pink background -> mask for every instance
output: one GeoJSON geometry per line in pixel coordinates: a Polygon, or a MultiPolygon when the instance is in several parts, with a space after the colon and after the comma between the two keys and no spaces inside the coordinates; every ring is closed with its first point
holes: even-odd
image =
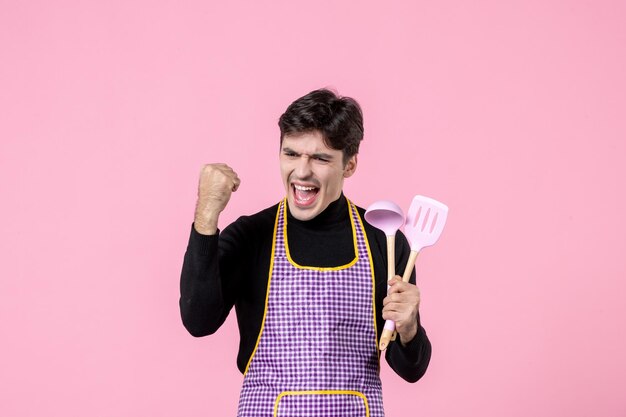
{"type": "Polygon", "coordinates": [[[383,366],[386,411],[389,416],[626,416],[625,250],[626,106],[626,5],[618,1],[452,1],[434,2],[292,1],[5,1],[0,1],[0,335],[0,416],[234,416],[242,377],[234,366],[238,339],[233,315],[215,336],[195,340],[183,328],[178,313],[179,275],[193,213],[198,172],[203,163],[223,161],[236,168],[243,182],[223,217],[221,225],[275,203],[283,194],[278,168],[278,117],[292,100],[318,87],[331,86],[359,100],[364,110],[366,127],[357,174],[346,183],[346,194],[363,207],[386,197],[406,208],[415,193],[444,200],[452,209],[443,238],[418,259],[418,278],[423,295],[422,315],[434,348],[430,370],[417,385],[406,384],[383,366]]]}

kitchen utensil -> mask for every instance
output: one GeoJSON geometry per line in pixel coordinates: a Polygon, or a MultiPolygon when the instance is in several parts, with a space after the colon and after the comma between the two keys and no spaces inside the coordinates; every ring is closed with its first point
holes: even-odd
{"type": "Polygon", "coordinates": [[[401,209],[394,202],[386,200],[380,200],[369,206],[365,214],[365,220],[373,226],[383,231],[387,238],[388,280],[391,280],[395,275],[395,235],[397,231],[404,223],[404,215],[401,209]]]}
{"type": "MultiPolygon", "coordinates": [[[[445,204],[428,197],[417,195],[413,199],[407,214],[404,232],[411,245],[411,252],[403,276],[403,281],[408,282],[414,267],[417,256],[422,249],[436,243],[441,234],[447,220],[448,208],[445,204]]],[[[387,320],[381,337],[380,348],[383,351],[387,346],[389,341],[395,339],[395,323],[391,320],[387,320]],[[390,339],[386,338],[391,334],[390,339]]]]}
{"type": "MultiPolygon", "coordinates": [[[[368,207],[365,214],[365,218],[368,223],[384,232],[387,239],[387,250],[388,272],[387,281],[391,280],[395,275],[395,235],[397,231],[404,223],[404,215],[399,206],[392,202],[387,200],[382,200],[374,203],[368,207]]],[[[394,329],[392,329],[386,334],[383,333],[386,338],[384,344],[386,348],[394,329]]],[[[383,346],[383,340],[381,337],[381,346],[383,346]]]]}

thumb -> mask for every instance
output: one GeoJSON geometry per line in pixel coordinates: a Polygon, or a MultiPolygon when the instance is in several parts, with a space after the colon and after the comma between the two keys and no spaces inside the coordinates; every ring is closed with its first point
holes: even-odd
{"type": "Polygon", "coordinates": [[[395,275],[392,279],[388,281],[388,285],[393,285],[402,280],[400,276],[399,275],[395,275]]]}

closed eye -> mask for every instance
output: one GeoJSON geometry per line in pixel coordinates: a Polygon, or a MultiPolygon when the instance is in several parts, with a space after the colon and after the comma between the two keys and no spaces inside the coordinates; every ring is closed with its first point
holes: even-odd
{"type": "Polygon", "coordinates": [[[295,157],[299,156],[296,152],[289,150],[284,150],[283,153],[285,156],[290,157],[295,157]]]}
{"type": "MultiPolygon", "coordinates": [[[[311,159],[317,162],[323,163],[327,163],[332,162],[334,156],[324,153],[315,153],[313,154],[305,154],[311,159]]],[[[282,148],[282,152],[285,157],[292,158],[299,158],[302,154],[299,153],[290,148],[282,148]]]]}
{"type": "Polygon", "coordinates": [[[329,162],[331,161],[327,158],[319,156],[314,156],[311,158],[317,161],[324,162],[329,162]]]}

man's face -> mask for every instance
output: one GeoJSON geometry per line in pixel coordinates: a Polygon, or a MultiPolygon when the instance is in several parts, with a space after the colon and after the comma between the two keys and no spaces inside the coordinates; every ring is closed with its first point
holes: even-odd
{"type": "Polygon", "coordinates": [[[315,217],[327,208],[330,203],[338,199],[341,194],[344,179],[352,175],[356,169],[357,159],[355,155],[343,166],[343,152],[327,147],[320,132],[314,130],[313,132],[293,134],[284,136],[281,148],[280,159],[281,176],[286,190],[290,212],[297,220],[309,220],[315,217]]]}

